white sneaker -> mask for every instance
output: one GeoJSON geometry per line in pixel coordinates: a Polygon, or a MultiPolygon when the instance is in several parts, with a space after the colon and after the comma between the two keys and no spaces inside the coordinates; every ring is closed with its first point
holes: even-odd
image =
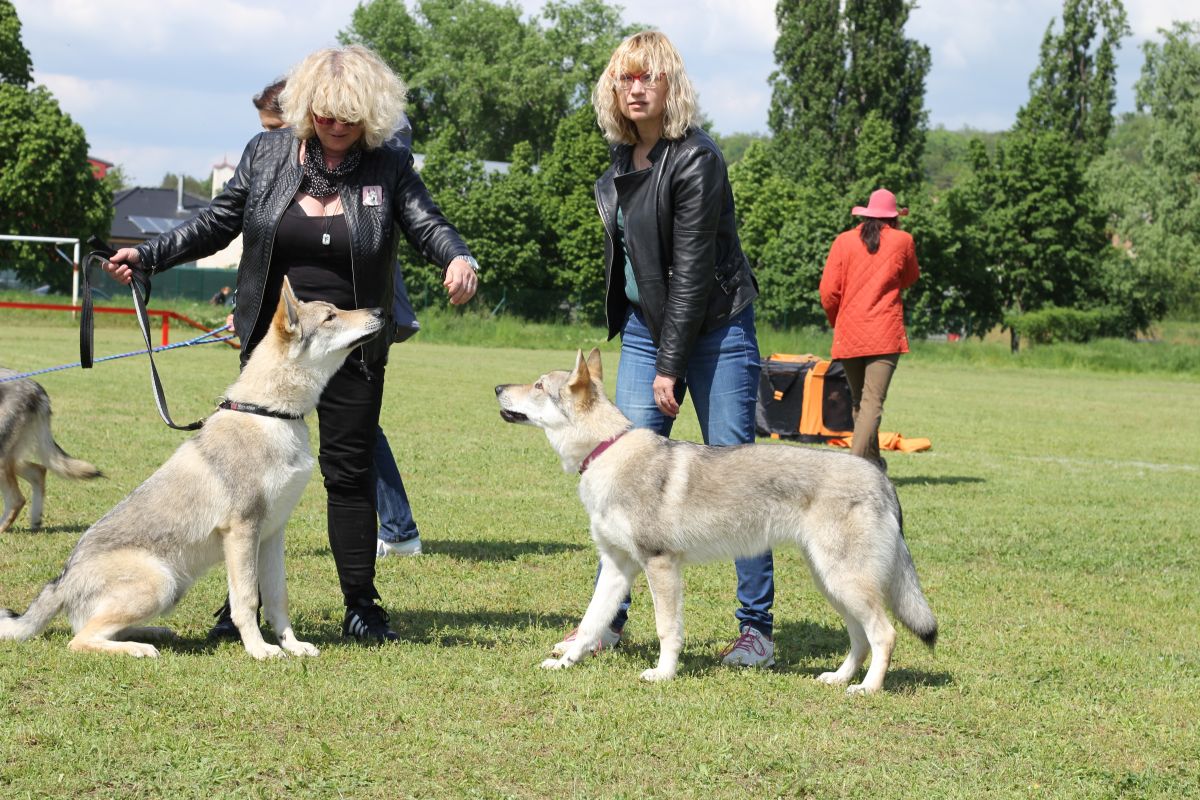
{"type": "MultiPolygon", "coordinates": [[[[621,642],[622,631],[607,627],[602,634],[600,642],[591,650],[593,656],[604,650],[615,648],[621,642]]],[[[578,628],[575,628],[566,635],[563,640],[554,645],[551,652],[552,655],[561,657],[576,638],[578,633],[578,628]]]]}
{"type": "Polygon", "coordinates": [[[752,627],[746,627],[735,640],[730,643],[722,652],[722,664],[727,666],[756,667],[767,668],[775,665],[774,651],[775,647],[772,639],[752,627]]]}
{"type": "Polygon", "coordinates": [[[420,555],[422,552],[422,546],[419,536],[408,540],[399,542],[388,542],[381,539],[377,539],[377,558],[384,558],[388,556],[395,556],[404,557],[420,555]]]}

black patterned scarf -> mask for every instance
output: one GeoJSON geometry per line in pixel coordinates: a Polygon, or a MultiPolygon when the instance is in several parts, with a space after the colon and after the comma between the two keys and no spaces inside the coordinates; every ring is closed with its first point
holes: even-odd
{"type": "Polygon", "coordinates": [[[306,151],[303,168],[303,177],[299,190],[313,197],[321,198],[336,194],[342,179],[354,171],[360,163],[361,150],[357,145],[351,149],[335,169],[326,168],[322,147],[318,138],[314,136],[306,141],[306,151]]]}

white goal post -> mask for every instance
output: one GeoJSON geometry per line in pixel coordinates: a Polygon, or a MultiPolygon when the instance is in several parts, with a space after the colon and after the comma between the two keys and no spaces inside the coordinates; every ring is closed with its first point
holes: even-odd
{"type": "Polygon", "coordinates": [[[21,241],[51,243],[56,244],[55,251],[60,257],[72,264],[73,269],[72,288],[72,305],[78,305],[80,260],[80,242],[79,238],[16,235],[0,234],[0,241],[21,241]],[[73,244],[73,257],[69,258],[56,245],[68,243],[73,244]]]}

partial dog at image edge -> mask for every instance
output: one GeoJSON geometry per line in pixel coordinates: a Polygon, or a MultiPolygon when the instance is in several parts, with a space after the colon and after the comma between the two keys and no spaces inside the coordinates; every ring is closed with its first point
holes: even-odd
{"type": "Polygon", "coordinates": [[[850,637],[850,652],[838,669],[817,676],[824,683],[846,686],[871,654],[870,666],[861,684],[847,687],[850,694],[880,690],[897,637],[884,609],[888,608],[932,649],[937,639],[937,623],[924,595],[902,532],[901,508],[893,485],[873,463],[846,453],[782,444],[713,447],[673,440],[632,425],[604,393],[599,349],[593,349],[586,361],[579,351],[573,371],[550,371],[531,384],[495,386],[502,419],[543,429],[567,472],[580,471],[579,494],[587,512],[602,566],[595,590],[573,641],[560,658],[547,659],[541,666],[550,670],[572,666],[593,650],[639,571],[644,572],[652,594],[660,649],[657,665],[640,676],[649,682],[674,678],[683,641],[683,564],[755,556],[784,543],[799,546],[817,585],[844,620],[850,637]]]}
{"type": "Polygon", "coordinates": [[[47,584],[22,616],[0,610],[0,639],[26,640],[42,631],[63,610],[75,632],[70,649],[154,657],[159,650],[135,639],[173,637],[169,629],[137,627],[171,610],[200,576],[223,558],[227,568],[231,615],[249,655],[260,659],[283,654],[316,656],[317,648],[296,638],[289,620],[284,565],[284,528],[310,477],[313,463],[304,415],[314,409],[323,389],[352,349],[378,334],[384,323],[381,309],[345,311],[323,302],[298,302],[286,280],[268,332],[226,394],[220,408],[153,474],[83,534],[58,577],[47,584]],[[265,643],[255,617],[260,593],[265,617],[277,635],[280,646],[265,643]]]}
{"type": "MultiPolygon", "coordinates": [[[[86,479],[101,477],[102,473],[91,463],[69,456],[54,439],[50,429],[51,407],[49,396],[41,385],[28,377],[0,383],[0,493],[4,501],[3,513],[0,517],[0,534],[11,527],[27,503],[16,478],[23,478],[31,486],[30,528],[37,531],[42,525],[47,470],[65,478],[86,479]]],[[[0,379],[10,378],[20,373],[0,367],[0,379]]]]}

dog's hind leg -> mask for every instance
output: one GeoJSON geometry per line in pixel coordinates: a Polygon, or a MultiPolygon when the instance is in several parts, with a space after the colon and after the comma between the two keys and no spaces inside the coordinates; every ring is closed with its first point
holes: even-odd
{"type": "Polygon", "coordinates": [[[683,644],[683,584],[680,560],[677,554],[662,554],[650,558],[646,563],[645,572],[654,603],[656,627],[660,645],[659,659],[656,667],[644,671],[640,676],[643,680],[652,681],[670,680],[676,676],[679,655],[683,644]]]}
{"type": "Polygon", "coordinates": [[[592,598],[577,630],[576,637],[561,657],[546,659],[540,666],[545,669],[559,669],[571,666],[579,661],[594,649],[599,642],[603,630],[610,625],[622,600],[629,592],[632,581],[638,568],[636,562],[624,554],[611,555],[601,552],[601,566],[592,598]]]}
{"type": "Polygon", "coordinates": [[[837,603],[832,603],[843,619],[850,639],[850,651],[841,665],[836,671],[822,673],[816,678],[821,682],[832,685],[847,685],[862,666],[870,650],[869,642],[861,625],[855,618],[851,616],[837,603]]]}
{"type": "Polygon", "coordinates": [[[284,539],[283,530],[264,540],[260,546],[259,579],[260,591],[266,620],[277,633],[279,642],[285,651],[294,655],[316,656],[320,652],[312,644],[298,640],[292,628],[288,613],[288,600],[284,562],[284,539]]]}
{"type": "Polygon", "coordinates": [[[27,481],[31,487],[30,516],[30,526],[32,530],[38,530],[42,526],[47,471],[45,467],[40,464],[29,462],[21,462],[17,469],[19,475],[27,481]]]}
{"type": "Polygon", "coordinates": [[[16,471],[12,462],[4,461],[0,463],[0,493],[3,497],[4,503],[3,514],[0,518],[0,533],[5,532],[13,523],[25,504],[25,500],[16,481],[16,471]]]}
{"type": "Polygon", "coordinates": [[[836,672],[822,674],[817,678],[823,682],[840,685],[847,683],[861,667],[869,650],[871,657],[870,666],[862,683],[848,686],[847,693],[871,693],[880,690],[889,664],[895,641],[896,633],[886,615],[880,593],[863,588],[860,576],[827,576],[827,585],[823,587],[828,597],[845,621],[851,641],[850,653],[836,672]]]}
{"type": "Polygon", "coordinates": [[[124,551],[115,551],[89,561],[86,578],[68,570],[66,582],[60,590],[68,596],[84,587],[95,598],[94,603],[78,595],[68,604],[67,613],[76,634],[69,646],[73,651],[121,653],[139,657],[158,657],[159,651],[148,643],[127,640],[129,636],[145,633],[146,629],[138,628],[141,624],[160,615],[170,608],[176,595],[177,586],[168,569],[154,557],[124,551]]]}
{"type": "Polygon", "coordinates": [[[250,521],[239,520],[234,522],[226,533],[223,543],[227,570],[231,618],[238,629],[244,646],[248,653],[256,659],[263,659],[283,655],[280,646],[268,644],[263,638],[257,623],[257,608],[259,588],[259,553],[260,543],[257,529],[250,521]]]}

